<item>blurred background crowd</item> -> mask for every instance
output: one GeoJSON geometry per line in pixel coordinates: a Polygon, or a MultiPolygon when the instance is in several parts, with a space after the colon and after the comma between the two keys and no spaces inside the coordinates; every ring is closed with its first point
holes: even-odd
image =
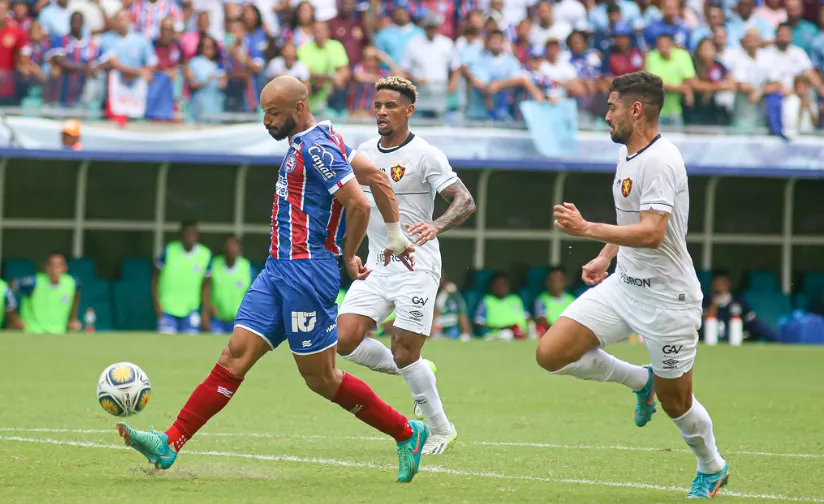
{"type": "Polygon", "coordinates": [[[445,121],[521,121],[519,102],[526,99],[552,103],[573,98],[583,127],[604,114],[606,94],[612,77],[644,68],[662,77],[668,94],[662,120],[672,125],[694,124],[748,128],[768,126],[775,134],[787,129],[807,133],[819,130],[824,91],[821,75],[824,63],[823,5],[817,0],[549,0],[411,0],[407,1],[315,0],[0,0],[0,104],[31,111],[70,107],[73,114],[101,114],[118,121],[138,117],[151,120],[212,122],[249,120],[257,111],[258,92],[269,79],[282,74],[297,76],[311,89],[312,109],[328,117],[369,117],[374,83],[387,74],[404,74],[415,82],[421,94],[417,109],[422,116],[445,121]]]}

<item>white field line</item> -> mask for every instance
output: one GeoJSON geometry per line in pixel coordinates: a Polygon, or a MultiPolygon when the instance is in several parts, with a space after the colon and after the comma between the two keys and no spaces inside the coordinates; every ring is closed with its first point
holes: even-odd
{"type": "MultiPolygon", "coordinates": [[[[520,447],[579,450],[626,451],[691,453],[690,450],[649,447],[642,447],[618,445],[592,445],[522,442],[470,441],[472,445],[499,447],[520,447]]],[[[230,437],[278,438],[336,440],[375,441],[387,442],[387,437],[365,436],[337,436],[255,433],[226,433],[200,432],[197,436],[230,437]]],[[[0,432],[43,433],[101,434],[108,434],[116,432],[115,429],[66,429],[44,428],[24,428],[0,427],[0,432]]],[[[755,451],[724,450],[723,453],[728,454],[751,456],[787,458],[818,459],[824,459],[824,453],[786,453],[755,451]]]]}
{"type": "MultiPolygon", "coordinates": [[[[689,489],[676,487],[640,483],[570,478],[554,478],[518,475],[510,475],[493,472],[479,472],[451,469],[438,466],[422,466],[421,472],[438,473],[471,478],[512,480],[577,485],[641,489],[676,493],[686,493],[689,489]]],[[[299,463],[332,466],[389,470],[394,468],[388,465],[332,459],[299,457],[284,455],[262,455],[220,451],[185,451],[187,455],[249,459],[265,461],[299,463]]],[[[60,440],[44,438],[33,438],[14,436],[0,436],[0,441],[32,443],[102,449],[129,450],[126,446],[79,441],[60,440]]],[[[790,502],[824,503],[824,498],[814,497],[793,497],[784,495],[745,493],[722,490],[723,495],[732,497],[790,502]]]]}

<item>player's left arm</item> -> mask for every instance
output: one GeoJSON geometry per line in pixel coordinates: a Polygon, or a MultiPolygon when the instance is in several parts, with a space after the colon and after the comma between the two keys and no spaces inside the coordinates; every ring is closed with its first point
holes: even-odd
{"type": "Polygon", "coordinates": [[[424,169],[422,174],[425,182],[436,190],[450,204],[446,211],[437,219],[431,223],[423,222],[408,225],[407,230],[410,235],[418,235],[414,243],[419,246],[434,239],[440,234],[465,222],[476,209],[474,199],[469,191],[460,179],[454,172],[445,154],[437,148],[432,147],[426,154],[424,160],[424,169]]]}
{"type": "Polygon", "coordinates": [[[6,301],[5,299],[6,319],[6,327],[9,329],[24,330],[25,327],[21,319],[17,310],[18,308],[18,303],[10,287],[7,287],[5,295],[6,301]]]}
{"type": "Polygon", "coordinates": [[[207,332],[211,330],[211,318],[213,314],[213,309],[211,301],[212,285],[211,273],[212,271],[213,257],[210,256],[206,269],[201,287],[201,306],[202,304],[201,326],[203,331],[207,332]]]}
{"type": "MultiPolygon", "coordinates": [[[[574,236],[580,236],[615,245],[636,248],[658,248],[664,239],[670,215],[674,204],[677,187],[675,168],[662,162],[663,166],[649,166],[639,175],[640,205],[640,222],[622,226],[589,222],[584,219],[573,203],[566,203],[554,207],[555,223],[559,229],[574,236]]],[[[657,162],[652,159],[651,164],[657,162]]]]}

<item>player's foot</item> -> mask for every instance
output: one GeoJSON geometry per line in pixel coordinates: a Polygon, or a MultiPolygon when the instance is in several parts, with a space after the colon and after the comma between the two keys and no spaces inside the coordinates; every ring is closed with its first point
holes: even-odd
{"type": "Polygon", "coordinates": [[[647,383],[641,390],[635,392],[637,399],[634,418],[635,422],[638,427],[643,427],[651,420],[652,416],[656,411],[654,383],[653,373],[650,366],[644,366],[648,369],[649,377],[647,383]]]}
{"type": "Polygon", "coordinates": [[[143,455],[158,469],[167,469],[172,466],[175,461],[178,454],[169,448],[168,443],[168,436],[164,433],[158,433],[152,427],[150,432],[134,430],[126,424],[121,422],[117,424],[117,429],[120,435],[124,440],[126,445],[131,447],[143,455]]]}
{"type": "Polygon", "coordinates": [[[422,450],[430,434],[429,428],[423,422],[410,420],[409,425],[412,429],[413,433],[411,437],[405,441],[397,443],[397,451],[399,459],[399,466],[397,482],[410,483],[419,469],[422,450]]]}
{"type": "Polygon", "coordinates": [[[458,432],[454,425],[450,423],[448,433],[443,434],[432,432],[423,448],[423,454],[428,455],[439,455],[450,449],[457,442],[458,432]]]}
{"type": "MultiPolygon", "coordinates": [[[[423,413],[418,404],[414,403],[413,411],[415,416],[419,420],[427,420],[423,413]]],[[[423,359],[429,366],[433,373],[433,374],[437,372],[437,369],[435,365],[431,360],[423,359]]]]}
{"type": "Polygon", "coordinates": [[[729,477],[729,470],[728,465],[725,461],[724,467],[717,473],[709,474],[698,472],[692,483],[690,491],[686,498],[705,498],[709,499],[715,497],[719,489],[727,485],[729,477]]]}

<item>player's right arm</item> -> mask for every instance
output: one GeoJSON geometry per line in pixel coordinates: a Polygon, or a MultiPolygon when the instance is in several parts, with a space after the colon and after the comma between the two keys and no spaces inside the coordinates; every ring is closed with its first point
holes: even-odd
{"type": "Polygon", "coordinates": [[[166,250],[164,246],[162,253],[156,258],[151,283],[151,288],[154,310],[157,317],[162,317],[162,308],[159,299],[159,279],[160,273],[165,263],[166,250]]]}
{"type": "MultiPolygon", "coordinates": [[[[414,250],[410,242],[401,231],[399,210],[396,196],[389,182],[387,175],[381,171],[364,155],[356,152],[349,161],[358,183],[369,187],[375,200],[376,205],[384,219],[387,235],[387,247],[395,256],[399,257],[411,271],[411,261],[406,259],[414,250]]],[[[389,254],[385,254],[385,262],[387,265],[391,258],[389,254]]]]}
{"type": "Polygon", "coordinates": [[[345,207],[346,225],[346,236],[343,254],[345,264],[350,277],[355,280],[364,280],[371,271],[364,267],[361,260],[356,254],[366,234],[371,210],[370,204],[358,182],[350,179],[334,193],[334,197],[345,207]]]}

